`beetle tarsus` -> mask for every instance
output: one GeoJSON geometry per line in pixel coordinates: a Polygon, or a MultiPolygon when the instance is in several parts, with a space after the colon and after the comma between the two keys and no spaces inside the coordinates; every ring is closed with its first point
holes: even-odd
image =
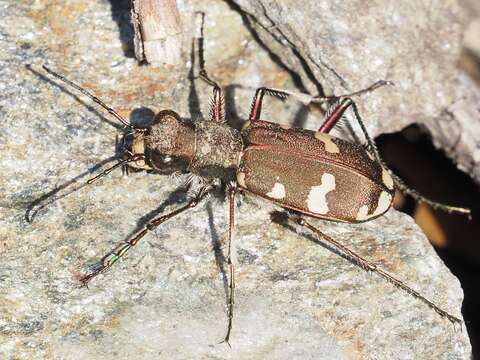
{"type": "Polygon", "coordinates": [[[395,183],[399,190],[406,194],[410,196],[418,203],[424,203],[428,205],[435,210],[443,211],[450,214],[454,214],[454,213],[466,216],[469,221],[472,220],[471,210],[467,208],[453,206],[434,201],[427,198],[415,190],[411,188],[398,176],[394,173],[390,172],[395,183]]]}
{"type": "Polygon", "coordinates": [[[76,286],[81,287],[87,287],[89,282],[95,275],[91,273],[79,271],[72,271],[71,275],[72,279],[72,280],[76,286]]]}

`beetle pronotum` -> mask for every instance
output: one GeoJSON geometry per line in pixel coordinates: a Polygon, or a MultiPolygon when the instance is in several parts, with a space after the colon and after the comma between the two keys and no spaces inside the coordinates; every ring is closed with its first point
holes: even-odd
{"type": "Polygon", "coordinates": [[[74,278],[79,284],[84,285],[118,261],[148,233],[166,221],[193,208],[206,199],[208,194],[222,185],[226,186],[229,205],[229,234],[226,260],[229,266],[228,326],[224,341],[228,343],[232,329],[234,301],[234,265],[231,259],[231,248],[235,219],[235,200],[239,191],[263,198],[280,206],[288,211],[290,219],[321,237],[363,269],[377,274],[425,303],[439,314],[453,322],[461,321],[399,280],[384,271],[371,262],[356,254],[317,228],[305,219],[304,215],[320,219],[352,223],[364,222],[379,217],[390,208],[396,186],[413,196],[418,202],[425,202],[437,209],[470,215],[470,210],[433,202],[407,187],[399,178],[390,172],[381,159],[374,142],[366,130],[355,103],[350,97],[372,90],[390,82],[380,81],[361,91],[338,97],[317,97],[264,87],[256,90],[250,114],[241,131],[224,124],[222,89],[208,76],[203,58],[203,19],[202,15],[202,32],[198,40],[200,55],[200,77],[213,87],[213,100],[210,120],[195,123],[182,119],[174,110],[163,110],[156,115],[152,125],[147,128],[135,127],[113,109],[91,93],[45,66],[43,68],[50,74],[76,89],[101,106],[131,131],[131,143],[123,147],[123,153],[116,164],[87,181],[83,186],[91,184],[110,173],[113,169],[123,166],[138,170],[146,170],[162,174],[171,174],[177,172],[189,173],[196,177],[201,185],[195,195],[183,206],[151,220],[138,232],[123,242],[83,272],[74,273],[74,278]],[[264,94],[282,98],[293,96],[308,102],[334,102],[327,113],[326,119],[317,131],[289,128],[270,122],[259,120],[264,94]],[[337,138],[328,134],[349,107],[353,110],[353,114],[367,140],[366,147],[337,138]]]}

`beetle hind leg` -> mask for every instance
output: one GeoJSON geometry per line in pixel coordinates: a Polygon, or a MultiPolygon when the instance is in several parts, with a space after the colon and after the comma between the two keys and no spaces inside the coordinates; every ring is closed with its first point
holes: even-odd
{"type": "Polygon", "coordinates": [[[433,201],[427,198],[414,189],[410,187],[398,176],[390,171],[390,175],[391,175],[394,182],[397,187],[401,192],[410,196],[418,203],[424,203],[428,205],[435,210],[439,210],[450,214],[455,213],[466,215],[469,220],[472,220],[471,210],[467,208],[458,207],[445,204],[439,202],[433,201]]]}
{"type": "MultiPolygon", "coordinates": [[[[465,215],[471,220],[471,210],[467,208],[458,207],[445,204],[431,200],[411,188],[398,176],[391,171],[380,156],[380,155],[374,140],[370,136],[359,113],[358,108],[354,101],[350,98],[346,98],[341,101],[339,106],[342,110],[342,114],[349,107],[353,109],[354,116],[360,127],[367,141],[367,149],[373,154],[375,158],[382,166],[385,169],[390,173],[395,184],[400,191],[413,197],[414,200],[418,203],[424,203],[432,207],[433,209],[443,211],[449,213],[456,213],[465,215]]],[[[328,127],[327,121],[323,124],[328,127]]]]}
{"type": "Polygon", "coordinates": [[[229,205],[229,232],[227,252],[227,256],[226,260],[229,267],[229,286],[228,309],[227,308],[228,316],[228,321],[227,332],[223,341],[230,346],[229,342],[233,324],[233,314],[235,299],[234,293],[235,287],[235,279],[233,254],[232,249],[232,245],[234,233],[235,219],[235,205],[236,185],[229,189],[228,193],[229,205]]]}
{"type": "Polygon", "coordinates": [[[422,295],[418,292],[407,285],[403,282],[378,267],[378,266],[350,250],[331,237],[327,235],[308,222],[302,217],[296,214],[289,217],[299,225],[309,230],[323,239],[336,250],[350,260],[356,265],[366,271],[375,273],[384,279],[427,305],[441,316],[447,319],[454,324],[461,324],[462,320],[452,315],[438,306],[433,302],[422,295]]]}

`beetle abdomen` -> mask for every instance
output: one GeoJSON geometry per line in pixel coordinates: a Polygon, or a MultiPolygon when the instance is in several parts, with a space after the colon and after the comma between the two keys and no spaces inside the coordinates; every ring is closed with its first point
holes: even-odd
{"type": "Polygon", "coordinates": [[[393,182],[387,171],[361,146],[321,133],[300,129],[284,129],[273,123],[260,121],[242,130],[245,146],[237,175],[237,181],[241,187],[255,194],[268,199],[284,207],[293,209],[312,216],[330,220],[350,222],[362,222],[379,216],[389,209],[393,196],[393,182]]]}

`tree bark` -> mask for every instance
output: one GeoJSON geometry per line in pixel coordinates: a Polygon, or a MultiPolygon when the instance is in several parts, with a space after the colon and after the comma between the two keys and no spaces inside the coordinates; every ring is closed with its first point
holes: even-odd
{"type": "Polygon", "coordinates": [[[180,18],[175,0],[132,0],[132,21],[134,29],[134,46],[135,56],[140,62],[144,61],[154,66],[160,66],[166,64],[175,65],[179,63],[181,56],[181,46],[182,28],[180,18]]]}

